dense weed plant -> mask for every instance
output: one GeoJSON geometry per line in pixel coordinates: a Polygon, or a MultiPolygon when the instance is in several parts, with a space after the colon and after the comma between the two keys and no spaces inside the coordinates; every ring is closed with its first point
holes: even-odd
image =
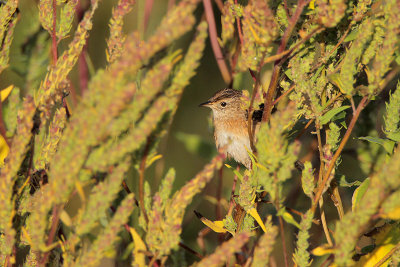
{"type": "Polygon", "coordinates": [[[7,266],[270,266],[400,266],[400,152],[397,145],[400,140],[400,49],[400,2],[396,0],[292,0],[273,1],[263,0],[195,0],[167,1],[168,9],[155,30],[145,33],[157,4],[150,0],[114,0],[108,29],[95,29],[94,19],[104,0],[37,0],[28,13],[22,0],[0,1],[0,71],[8,83],[1,89],[0,148],[0,266],[7,266]],[[249,114],[263,105],[261,128],[256,135],[252,134],[252,166],[249,170],[226,161],[223,151],[216,153],[198,174],[179,188],[174,187],[175,169],[166,170],[157,190],[154,186],[151,165],[170,152],[160,150],[160,142],[168,135],[183,93],[196,73],[208,42],[214,55],[212,62],[217,65],[225,86],[243,90],[249,114]],[[86,44],[89,34],[97,30],[109,32],[104,53],[106,61],[100,69],[93,66],[86,44]],[[219,188],[216,197],[201,194],[206,185],[224,173],[231,176],[232,189],[226,192],[219,188]],[[216,215],[202,214],[188,207],[199,193],[201,206],[210,201],[216,208],[216,215]],[[184,215],[204,226],[196,233],[182,235],[184,215]],[[349,156],[362,171],[364,178],[357,179],[344,169],[349,156]],[[133,32],[126,31],[124,23],[137,13],[139,24],[133,32]],[[252,81],[246,88],[236,88],[246,74],[252,81]],[[187,46],[182,45],[182,36],[189,41],[187,46]],[[78,68],[79,78],[71,75],[78,68]]]}

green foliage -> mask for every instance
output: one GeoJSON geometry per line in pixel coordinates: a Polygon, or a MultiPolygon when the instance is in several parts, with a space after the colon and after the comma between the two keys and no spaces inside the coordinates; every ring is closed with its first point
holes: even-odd
{"type": "MultiPolygon", "coordinates": [[[[265,266],[275,261],[277,265],[318,266],[322,264],[320,256],[329,254],[324,263],[340,266],[370,266],[399,263],[400,179],[400,82],[394,90],[393,84],[399,77],[400,6],[397,0],[379,1],[360,0],[282,1],[227,1],[195,0],[168,1],[168,11],[145,0],[117,0],[108,19],[103,13],[110,3],[97,0],[41,0],[36,4],[11,0],[0,2],[0,70],[5,90],[1,90],[0,153],[5,159],[0,174],[0,266],[100,266],[108,257],[119,266],[265,266]],[[232,77],[231,83],[254,89],[243,94],[244,106],[251,127],[237,130],[234,123],[228,128],[236,134],[253,135],[248,151],[252,167],[245,170],[229,166],[233,175],[223,172],[224,148],[217,152],[199,132],[185,133],[174,128],[182,123],[178,110],[185,88],[189,88],[186,98],[197,102],[202,91],[215,90],[221,86],[212,74],[214,61],[203,57],[209,36],[222,75],[232,77]],[[207,217],[215,210],[215,222],[201,216],[200,221],[219,234],[205,236],[209,229],[201,231],[190,206],[194,201],[197,210],[207,210],[209,203],[205,199],[211,200],[207,217]],[[168,140],[175,138],[182,142],[192,157],[202,157],[210,162],[197,169],[168,140]],[[207,79],[191,80],[198,71],[205,71],[207,79]],[[188,180],[181,172],[182,167],[197,175],[188,180]],[[99,32],[106,48],[96,51],[99,32]],[[361,244],[365,236],[372,237],[368,248],[361,244]],[[109,32],[100,27],[97,18],[109,26],[109,32]],[[209,195],[194,198],[204,190],[209,195]],[[213,176],[219,176],[215,186],[213,176]],[[228,177],[235,175],[233,184],[228,177]],[[170,160],[179,154],[179,160],[170,160]]],[[[188,125],[202,126],[197,117],[183,107],[188,125]]]]}
{"type": "Polygon", "coordinates": [[[309,245],[308,240],[310,236],[309,231],[310,227],[311,229],[313,215],[312,211],[307,211],[307,212],[302,219],[301,223],[300,224],[300,231],[298,235],[297,246],[297,247],[293,256],[294,260],[295,263],[299,266],[303,266],[303,267],[311,265],[309,252],[307,250],[309,245]]]}

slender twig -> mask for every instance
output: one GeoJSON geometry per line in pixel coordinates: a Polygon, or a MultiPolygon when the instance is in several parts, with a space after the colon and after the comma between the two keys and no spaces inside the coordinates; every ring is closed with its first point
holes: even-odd
{"type": "Polygon", "coordinates": [[[295,84],[293,84],[290,88],[281,95],[273,102],[273,106],[275,106],[280,100],[286,96],[291,92],[294,90],[295,86],[295,84]]]}
{"type": "MultiPolygon", "coordinates": [[[[286,207],[284,208],[291,212],[302,217],[306,215],[305,214],[301,212],[289,207],[286,207]]],[[[317,225],[320,225],[320,221],[316,219],[313,219],[312,222],[317,225]]]]}
{"type": "Polygon", "coordinates": [[[285,237],[285,233],[283,221],[281,216],[279,216],[280,231],[282,242],[283,252],[285,264],[285,267],[288,267],[288,257],[287,253],[285,237]]]}
{"type": "MultiPolygon", "coordinates": [[[[240,19],[239,17],[236,17],[236,21],[238,33],[239,38],[241,47],[243,47],[243,34],[241,26],[240,19]]],[[[237,5],[238,4],[237,0],[235,0],[235,4],[237,5]]]]}
{"type": "Polygon", "coordinates": [[[311,119],[311,121],[310,119],[300,133],[296,136],[295,140],[299,140],[299,139],[305,132],[308,128],[314,121],[314,119],[311,119]]]}
{"type": "Polygon", "coordinates": [[[323,27],[319,27],[315,29],[304,38],[303,38],[295,45],[291,48],[280,53],[269,57],[264,60],[264,64],[265,64],[279,60],[286,56],[291,54],[300,46],[307,41],[316,34],[320,32],[325,29],[323,27]]]}
{"type": "MultiPolygon", "coordinates": [[[[352,25],[354,24],[350,23],[344,34],[342,36],[339,41],[335,46],[324,58],[329,58],[343,42],[344,40],[347,36],[350,30],[352,25]]],[[[323,61],[321,61],[311,69],[311,73],[312,72],[318,68],[324,63],[326,63],[323,61]]]]}
{"type": "Polygon", "coordinates": [[[139,205],[145,219],[145,220],[147,224],[149,220],[144,206],[144,175],[148,153],[150,148],[150,138],[148,138],[146,144],[143,154],[139,170],[139,205]]]}
{"type": "Polygon", "coordinates": [[[378,267],[383,265],[383,263],[385,263],[394,253],[397,249],[400,249],[400,244],[397,244],[396,246],[392,248],[389,252],[374,265],[374,267],[378,267]]]}
{"type": "Polygon", "coordinates": [[[143,34],[145,33],[148,26],[148,24],[150,16],[154,2],[154,0],[146,0],[145,3],[144,15],[143,28],[143,34]]]}
{"type": "MultiPolygon", "coordinates": [[[[324,160],[322,142],[321,137],[319,120],[317,119],[315,124],[317,136],[318,146],[319,155],[320,167],[318,177],[318,184],[322,183],[321,182],[324,169],[324,160]]],[[[321,198],[319,202],[320,211],[320,215],[324,233],[326,237],[327,241],[330,246],[334,246],[330,236],[328,227],[327,225],[325,213],[323,207],[323,199],[321,198]]]]}
{"type": "Polygon", "coordinates": [[[340,195],[337,184],[335,185],[332,191],[332,193],[331,198],[334,203],[334,204],[337,209],[340,221],[342,219],[344,215],[344,211],[343,206],[340,195]]]}
{"type": "MultiPolygon", "coordinates": [[[[88,86],[89,75],[89,71],[87,62],[86,58],[87,50],[87,42],[83,47],[78,59],[78,66],[79,78],[80,90],[81,96],[85,90],[86,92],[86,90],[88,86]]],[[[76,8],[76,12],[78,21],[81,21],[83,18],[85,10],[89,7],[88,6],[87,4],[85,7],[81,6],[84,4],[80,0],[76,8]]],[[[75,91],[72,95],[72,99],[74,100],[74,94],[76,94],[76,92],[75,91]]],[[[73,86],[70,91],[74,90],[73,86]]]]}
{"type": "Polygon", "coordinates": [[[358,106],[355,113],[354,113],[351,121],[341,142],[338,148],[328,166],[323,177],[322,182],[319,186],[318,190],[314,198],[313,204],[312,207],[312,211],[314,212],[321,197],[324,189],[328,181],[332,171],[335,165],[336,161],[339,157],[350,136],[354,128],[356,122],[361,112],[367,103],[368,101],[368,96],[364,96],[358,106]]]}
{"type": "Polygon", "coordinates": [[[288,7],[287,0],[283,0],[284,5],[284,9],[288,18],[290,17],[290,12],[288,7]]]}
{"type": "Polygon", "coordinates": [[[218,184],[216,192],[216,198],[217,202],[216,209],[216,216],[217,220],[220,220],[222,218],[221,205],[221,198],[223,186],[223,168],[222,166],[219,170],[218,180],[218,184]]]}
{"type": "Polygon", "coordinates": [[[203,0],[203,3],[205,11],[206,17],[209,27],[209,32],[211,44],[213,51],[215,57],[219,68],[223,78],[226,84],[230,84],[232,80],[232,77],[229,69],[224,59],[221,48],[219,45],[216,26],[211,0],[203,0]]]}
{"type": "Polygon", "coordinates": [[[218,8],[222,15],[224,15],[224,5],[222,1],[223,0],[214,0],[214,1],[216,4],[218,8]]]}
{"type": "MultiPolygon", "coordinates": [[[[223,187],[223,168],[222,166],[219,170],[218,180],[218,184],[216,192],[216,201],[217,199],[216,208],[216,218],[217,220],[221,220],[222,219],[221,202],[221,198],[223,187]]],[[[218,238],[219,242],[222,243],[223,241],[223,235],[219,233],[218,238]]]]}
{"type": "Polygon", "coordinates": [[[204,258],[203,257],[201,254],[195,251],[181,242],[179,244],[180,247],[184,248],[184,249],[200,259],[204,258]]]}
{"type": "MultiPolygon", "coordinates": [[[[275,95],[277,87],[281,69],[282,61],[280,59],[275,62],[271,79],[267,93],[265,97],[264,105],[264,109],[262,121],[264,122],[268,121],[271,115],[273,104],[273,99],[275,95]]],[[[279,48],[278,46],[277,54],[284,52],[288,42],[304,8],[308,4],[310,0],[299,0],[298,5],[294,14],[290,19],[289,24],[285,31],[283,36],[279,48]]]]}
{"type": "MultiPolygon", "coordinates": [[[[235,193],[236,189],[236,186],[238,178],[236,174],[235,173],[232,185],[231,193],[230,202],[228,213],[228,216],[232,214],[233,208],[235,203],[234,198],[235,193]]],[[[239,171],[239,166],[237,168],[239,171]]]]}
{"type": "Polygon", "coordinates": [[[10,142],[7,137],[7,132],[3,118],[2,109],[2,102],[0,99],[0,133],[3,137],[9,148],[10,146],[10,142]]]}
{"type": "Polygon", "coordinates": [[[56,65],[57,61],[57,56],[58,58],[57,51],[57,43],[56,28],[57,10],[57,2],[58,1],[54,0],[52,2],[53,13],[53,17],[52,34],[52,62],[54,66],[56,65]]]}
{"type": "MultiPolygon", "coordinates": [[[[62,204],[58,204],[53,207],[52,218],[52,224],[50,230],[50,231],[46,245],[49,246],[52,244],[58,228],[58,224],[63,206],[62,204]]],[[[49,251],[45,252],[40,262],[39,261],[39,266],[45,266],[47,262],[48,257],[50,253],[50,249],[49,251]]]]}

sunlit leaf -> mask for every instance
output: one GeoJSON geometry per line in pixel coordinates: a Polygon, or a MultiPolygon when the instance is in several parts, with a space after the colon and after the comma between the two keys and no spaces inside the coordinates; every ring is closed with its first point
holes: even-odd
{"type": "Polygon", "coordinates": [[[334,251],[334,249],[330,246],[327,244],[325,244],[318,247],[317,247],[311,251],[312,254],[316,256],[322,256],[328,254],[332,254],[334,251]]]}
{"type": "Polygon", "coordinates": [[[133,252],[134,256],[134,263],[138,265],[139,266],[145,266],[145,256],[144,252],[147,251],[145,243],[143,241],[139,235],[134,228],[130,227],[129,226],[129,230],[131,234],[134,241],[135,247],[133,252]]]}
{"type": "Polygon", "coordinates": [[[339,113],[351,107],[347,105],[339,107],[335,108],[334,108],[325,113],[320,119],[320,120],[321,125],[328,124],[326,123],[330,122],[333,117],[339,113]]]}
{"type": "Polygon", "coordinates": [[[264,224],[259,215],[256,208],[255,209],[254,207],[247,211],[248,215],[249,214],[255,219],[260,226],[265,233],[267,231],[264,224]]]}
{"type": "Polygon", "coordinates": [[[6,88],[0,91],[2,92],[0,92],[1,98],[1,102],[4,102],[11,92],[14,87],[14,85],[11,85],[6,88]]]}
{"type": "Polygon", "coordinates": [[[357,208],[358,204],[362,198],[366,191],[368,187],[370,182],[370,178],[366,178],[358,188],[354,191],[352,199],[352,211],[353,211],[357,208]]]}

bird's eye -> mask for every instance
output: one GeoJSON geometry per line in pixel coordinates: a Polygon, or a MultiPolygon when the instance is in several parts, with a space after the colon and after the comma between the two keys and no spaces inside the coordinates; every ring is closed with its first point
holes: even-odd
{"type": "Polygon", "coordinates": [[[221,102],[221,106],[224,107],[226,106],[226,102],[221,102]]]}

